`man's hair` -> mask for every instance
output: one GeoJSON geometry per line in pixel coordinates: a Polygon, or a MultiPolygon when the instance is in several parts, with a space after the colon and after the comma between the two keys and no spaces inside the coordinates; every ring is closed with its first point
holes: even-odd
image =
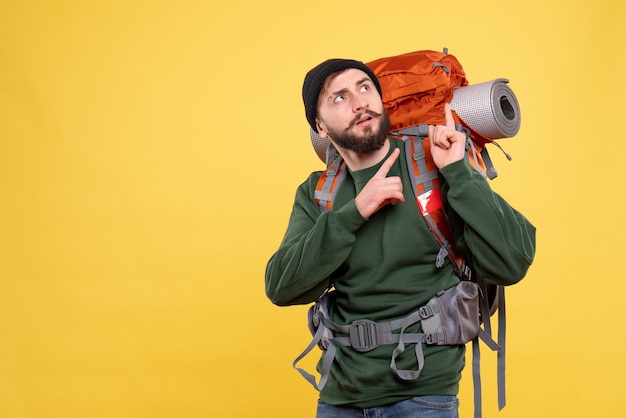
{"type": "Polygon", "coordinates": [[[382,98],[382,91],[378,79],[372,70],[367,65],[360,61],[345,59],[329,59],[316,66],[307,73],[303,85],[302,93],[306,117],[311,128],[317,133],[317,128],[315,120],[317,115],[317,106],[320,93],[324,86],[325,82],[330,75],[352,68],[360,70],[366,73],[371,79],[382,98]]]}

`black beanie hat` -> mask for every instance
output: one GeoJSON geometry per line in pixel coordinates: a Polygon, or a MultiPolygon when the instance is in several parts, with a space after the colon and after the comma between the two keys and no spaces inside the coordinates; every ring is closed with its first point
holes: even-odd
{"type": "Polygon", "coordinates": [[[319,96],[325,81],[330,75],[348,69],[352,68],[360,70],[366,73],[372,80],[382,98],[382,91],[378,80],[375,74],[367,65],[360,61],[345,59],[329,59],[310,70],[307,74],[304,81],[302,93],[307,121],[313,130],[317,133],[317,129],[315,121],[319,96]]]}

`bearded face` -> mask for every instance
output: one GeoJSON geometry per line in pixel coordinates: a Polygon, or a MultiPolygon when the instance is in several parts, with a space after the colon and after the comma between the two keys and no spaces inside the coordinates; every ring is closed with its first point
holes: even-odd
{"type": "Polygon", "coordinates": [[[381,149],[386,143],[390,127],[389,118],[383,105],[381,96],[370,77],[359,69],[351,68],[344,71],[336,73],[328,77],[318,99],[316,123],[318,132],[322,138],[327,138],[340,148],[362,155],[369,155],[381,149]]]}
{"type": "Polygon", "coordinates": [[[356,153],[365,155],[370,154],[382,148],[385,143],[390,129],[390,123],[387,112],[383,108],[382,113],[378,113],[372,110],[364,109],[362,113],[356,115],[347,128],[343,128],[326,126],[326,131],[330,139],[338,146],[356,153]],[[354,128],[357,125],[365,123],[367,121],[367,126],[360,127],[354,128]],[[372,123],[376,118],[379,123],[372,123]]]}

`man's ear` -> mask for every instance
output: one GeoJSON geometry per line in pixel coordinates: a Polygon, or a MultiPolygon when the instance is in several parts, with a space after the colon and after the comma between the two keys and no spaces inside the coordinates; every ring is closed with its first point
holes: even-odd
{"type": "Polygon", "coordinates": [[[319,119],[320,118],[316,118],[315,120],[317,131],[320,137],[324,139],[328,139],[328,134],[326,130],[324,129],[323,125],[319,119]]]}

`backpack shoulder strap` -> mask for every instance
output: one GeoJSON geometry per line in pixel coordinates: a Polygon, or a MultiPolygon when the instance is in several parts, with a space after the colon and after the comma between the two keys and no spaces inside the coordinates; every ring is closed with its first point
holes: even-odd
{"type": "Polygon", "coordinates": [[[398,134],[403,135],[407,165],[411,174],[411,181],[416,202],[421,214],[440,247],[435,263],[437,267],[443,266],[446,257],[451,261],[460,279],[469,278],[469,271],[464,264],[463,259],[457,254],[452,233],[444,210],[440,192],[438,170],[431,158],[426,158],[430,153],[430,144],[425,140],[428,134],[428,125],[418,125],[418,126],[399,131],[398,134]]]}
{"type": "Polygon", "coordinates": [[[322,213],[332,209],[333,202],[337,191],[339,187],[345,178],[347,172],[347,168],[345,162],[333,145],[329,144],[326,154],[327,156],[327,168],[322,174],[316,186],[314,197],[322,213]]]}

